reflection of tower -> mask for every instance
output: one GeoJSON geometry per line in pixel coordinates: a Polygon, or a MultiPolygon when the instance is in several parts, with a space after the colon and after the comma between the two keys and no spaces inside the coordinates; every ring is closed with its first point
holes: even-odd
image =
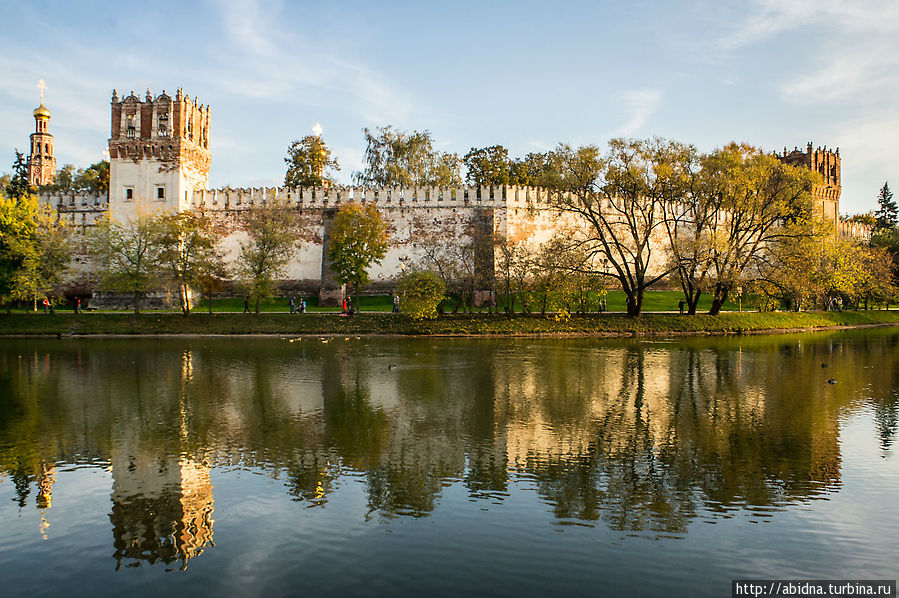
{"type": "Polygon", "coordinates": [[[113,525],[115,556],[120,567],[124,558],[153,563],[161,561],[167,564],[179,559],[185,569],[189,559],[200,555],[206,547],[213,546],[214,502],[212,485],[208,466],[186,458],[172,455],[161,458],[137,451],[132,457],[119,452],[112,454],[113,484],[111,521],[113,525]]]}
{"type": "Polygon", "coordinates": [[[54,153],[54,142],[53,137],[49,132],[48,126],[51,115],[50,111],[44,106],[43,97],[43,91],[46,86],[42,79],[38,85],[41,90],[41,104],[33,113],[35,120],[35,132],[30,135],[30,149],[26,164],[29,183],[35,186],[51,184],[54,179],[56,167],[56,159],[54,153]]]}
{"type": "Polygon", "coordinates": [[[52,506],[52,492],[53,486],[56,480],[56,466],[43,463],[42,470],[37,479],[38,493],[36,501],[36,505],[41,511],[41,515],[40,532],[43,539],[47,539],[46,530],[50,527],[50,523],[46,519],[44,511],[52,506]]]}

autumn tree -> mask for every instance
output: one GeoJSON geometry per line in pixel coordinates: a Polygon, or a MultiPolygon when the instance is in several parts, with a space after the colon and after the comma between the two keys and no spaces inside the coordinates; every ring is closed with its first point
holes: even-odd
{"type": "Polygon", "coordinates": [[[899,221],[899,207],[893,199],[893,194],[890,190],[886,181],[879,191],[877,199],[878,207],[874,214],[876,221],[875,230],[891,229],[895,227],[899,221]]]}
{"type": "Polygon", "coordinates": [[[156,223],[153,218],[147,215],[138,215],[131,219],[121,222],[108,216],[100,220],[88,236],[88,248],[98,272],[101,288],[112,291],[123,291],[131,294],[134,313],[139,315],[145,295],[158,281],[158,249],[155,242],[157,235],[156,223]]]}
{"type": "MultiPolygon", "coordinates": [[[[783,299],[788,300],[795,308],[827,306],[829,300],[843,298],[857,305],[863,302],[866,308],[870,302],[888,301],[896,294],[893,280],[895,268],[889,251],[881,247],[873,247],[848,238],[835,235],[834,225],[830,222],[813,221],[805,224],[798,223],[791,225],[809,227],[803,234],[796,234],[782,240],[770,251],[762,280],[775,288],[783,299]]],[[[762,286],[769,294],[775,294],[762,286]]]]}
{"type": "Polygon", "coordinates": [[[9,308],[10,301],[19,299],[33,301],[35,305],[40,299],[48,299],[52,310],[54,302],[53,290],[60,281],[67,267],[69,259],[69,229],[45,206],[41,206],[34,195],[27,194],[18,198],[6,198],[0,192],[0,298],[9,308]]]}
{"type": "Polygon", "coordinates": [[[332,223],[329,234],[330,238],[327,250],[331,269],[342,284],[352,283],[356,302],[356,310],[359,311],[359,296],[361,288],[371,281],[367,270],[373,264],[379,264],[386,254],[389,236],[387,230],[387,225],[374,204],[370,203],[366,205],[356,202],[350,202],[340,207],[332,223]]]}
{"type": "Polygon", "coordinates": [[[716,220],[713,233],[709,238],[708,255],[710,290],[712,296],[711,315],[717,315],[733,290],[759,272],[778,242],[807,234],[807,223],[812,219],[811,190],[817,179],[815,173],[788,165],[759,149],[744,144],[731,144],[718,151],[714,164],[703,170],[702,176],[721,180],[714,188],[718,189],[716,220]]]}
{"type": "Polygon", "coordinates": [[[455,186],[461,184],[461,161],[457,154],[440,152],[434,149],[431,134],[427,131],[414,131],[410,134],[385,126],[373,131],[367,128],[363,130],[366,143],[364,158],[364,171],[354,173],[354,180],[357,184],[378,187],[400,187],[455,186]]]}
{"type": "Polygon", "coordinates": [[[189,288],[199,286],[204,277],[222,269],[222,253],[218,248],[218,236],[213,229],[211,220],[202,213],[185,211],[163,214],[157,218],[155,225],[156,235],[154,240],[158,253],[158,260],[166,278],[173,282],[178,290],[180,309],[186,315],[190,312],[189,288]]]}
{"type": "Polygon", "coordinates": [[[296,211],[276,202],[250,208],[244,219],[244,225],[248,240],[240,242],[240,252],[237,262],[238,273],[247,280],[257,315],[261,299],[272,296],[274,289],[274,282],[277,277],[283,275],[290,260],[296,253],[302,238],[299,216],[296,211]]]}
{"type": "Polygon", "coordinates": [[[640,140],[618,138],[610,141],[608,154],[604,156],[596,146],[586,146],[575,149],[563,144],[552,153],[553,173],[545,177],[554,205],[563,213],[571,214],[583,223],[581,245],[593,264],[598,257],[612,271],[605,274],[617,280],[626,296],[628,316],[641,314],[645,290],[666,276],[670,271],[653,240],[654,235],[663,233],[663,206],[683,195],[685,174],[689,169],[694,151],[692,147],[664,139],[640,140]]]}
{"type": "Polygon", "coordinates": [[[333,184],[333,171],[339,170],[338,162],[320,136],[316,135],[308,135],[302,139],[293,141],[288,148],[285,160],[287,167],[285,178],[285,186],[292,188],[317,187],[329,186],[333,184]]]}
{"type": "Polygon", "coordinates": [[[36,309],[37,302],[46,299],[52,312],[55,304],[54,290],[60,283],[67,269],[70,258],[69,240],[71,230],[46,206],[40,206],[33,200],[30,207],[33,220],[31,235],[15,238],[11,245],[12,250],[21,256],[21,264],[13,279],[12,297],[19,299],[32,300],[36,309]]]}

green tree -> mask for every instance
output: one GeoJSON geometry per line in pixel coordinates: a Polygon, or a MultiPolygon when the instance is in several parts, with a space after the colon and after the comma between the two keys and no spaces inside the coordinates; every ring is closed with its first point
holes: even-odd
{"type": "Polygon", "coordinates": [[[276,277],[283,275],[290,260],[296,253],[302,238],[299,214],[286,206],[276,203],[269,203],[262,206],[257,206],[250,209],[244,221],[247,240],[240,243],[240,251],[237,262],[238,273],[247,280],[255,307],[255,313],[258,314],[261,299],[272,296],[276,277]]]}
{"type": "Polygon", "coordinates": [[[461,162],[456,154],[439,152],[434,149],[430,131],[413,131],[410,135],[387,126],[380,127],[374,132],[367,128],[363,130],[366,143],[364,158],[364,170],[353,175],[354,181],[358,184],[377,187],[401,187],[454,186],[461,183],[461,162]]]}
{"type": "Polygon", "coordinates": [[[414,320],[431,319],[436,318],[438,305],[445,299],[446,286],[438,273],[427,271],[419,271],[406,274],[401,281],[398,290],[402,298],[402,310],[414,320]]]}
{"type": "Polygon", "coordinates": [[[22,197],[32,192],[32,188],[29,182],[27,169],[25,159],[22,153],[15,150],[16,157],[12,166],[13,172],[9,182],[6,186],[6,196],[14,200],[22,197]]]}
{"type": "Polygon", "coordinates": [[[57,169],[52,183],[41,188],[59,192],[69,192],[73,190],[75,178],[77,174],[75,166],[71,164],[64,164],[57,169]]]}
{"type": "Polygon", "coordinates": [[[111,291],[127,292],[131,294],[134,313],[139,315],[145,295],[158,281],[158,248],[155,242],[158,235],[155,220],[147,215],[139,215],[132,219],[120,222],[108,216],[100,220],[88,236],[88,248],[98,270],[101,288],[111,291]]]}
{"type": "Polygon", "coordinates": [[[886,181],[877,196],[878,208],[875,213],[876,224],[875,225],[875,230],[887,229],[894,228],[899,220],[899,207],[893,199],[893,194],[890,190],[886,181]]]}
{"type": "Polygon", "coordinates": [[[102,160],[91,165],[87,168],[83,170],[79,169],[75,176],[73,183],[73,187],[77,190],[99,195],[99,196],[108,195],[109,189],[110,167],[109,161],[102,160]]]}
{"type": "Polygon", "coordinates": [[[321,187],[333,184],[330,170],[339,170],[338,163],[321,137],[316,135],[309,135],[300,140],[293,141],[288,148],[285,160],[287,167],[285,178],[285,186],[292,188],[321,187]]]}
{"type": "Polygon", "coordinates": [[[379,264],[386,254],[389,236],[387,230],[387,225],[374,204],[363,205],[357,202],[350,202],[342,206],[335,217],[331,227],[328,254],[330,266],[336,277],[343,284],[353,284],[353,291],[356,298],[356,309],[359,310],[359,296],[361,288],[370,281],[367,269],[373,264],[379,264]]]}
{"type": "Polygon", "coordinates": [[[510,183],[512,164],[507,149],[500,145],[481,148],[473,148],[462,158],[466,169],[466,181],[469,185],[478,186],[506,185],[510,183]]]}
{"type": "Polygon", "coordinates": [[[185,316],[190,312],[189,291],[191,287],[198,286],[203,276],[217,271],[222,260],[222,253],[217,249],[218,236],[213,229],[211,220],[201,213],[184,211],[164,214],[157,218],[155,243],[158,251],[158,259],[166,277],[177,286],[181,311],[185,316]]]}

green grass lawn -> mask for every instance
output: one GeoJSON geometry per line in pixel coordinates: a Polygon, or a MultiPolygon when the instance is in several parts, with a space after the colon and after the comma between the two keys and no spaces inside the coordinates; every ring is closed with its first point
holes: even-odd
{"type": "MultiPolygon", "coordinates": [[[[684,296],[680,291],[659,290],[645,292],[643,312],[678,312],[678,301],[684,296]]],[[[392,295],[379,295],[377,296],[361,296],[361,311],[392,312],[392,295]]],[[[213,299],[212,313],[244,312],[244,297],[227,298],[213,299]]],[[[289,297],[278,297],[265,300],[260,303],[260,312],[269,313],[289,313],[288,305],[289,297]]],[[[606,299],[608,312],[626,312],[626,295],[621,291],[609,291],[606,299]]],[[[340,307],[318,307],[318,296],[305,296],[307,303],[307,311],[311,313],[328,312],[336,313],[340,311],[340,307]]],[[[711,295],[702,295],[698,307],[698,313],[708,312],[711,305],[711,295]]],[[[747,312],[755,311],[755,306],[752,296],[745,296],[742,305],[742,311],[747,312]]],[[[737,312],[740,308],[740,303],[730,300],[722,307],[722,312],[737,312]]],[[[204,313],[208,311],[207,301],[203,301],[191,310],[196,313],[204,313]]],[[[62,313],[72,313],[74,307],[67,305],[55,308],[62,313]]],[[[33,313],[30,308],[12,309],[13,313],[33,313]]],[[[158,313],[177,312],[177,310],[147,310],[148,313],[158,313]]],[[[488,307],[474,310],[479,313],[489,312],[488,307]]],[[[504,298],[499,298],[499,310],[504,307],[504,298]]],[[[521,312],[521,304],[516,301],[516,312],[521,312]]],[[[296,295],[297,306],[303,296],[296,295]]],[[[121,309],[107,313],[123,313],[121,309]]],[[[254,310],[252,302],[249,309],[254,310]]],[[[43,313],[40,308],[37,313],[43,313]]]]}
{"type": "Polygon", "coordinates": [[[447,315],[430,321],[416,322],[402,314],[365,312],[349,318],[333,313],[313,313],[302,315],[275,313],[248,314],[234,313],[195,313],[187,316],[170,312],[147,313],[139,315],[127,313],[59,313],[55,315],[29,314],[0,315],[0,335],[178,334],[206,335],[211,334],[349,335],[356,334],[439,335],[556,335],[645,336],[677,334],[720,334],[846,326],[899,324],[899,311],[878,311],[838,312],[751,312],[688,316],[666,313],[647,313],[637,318],[630,318],[622,314],[594,314],[565,317],[532,315],[511,317],[495,314],[470,314],[447,315]]]}

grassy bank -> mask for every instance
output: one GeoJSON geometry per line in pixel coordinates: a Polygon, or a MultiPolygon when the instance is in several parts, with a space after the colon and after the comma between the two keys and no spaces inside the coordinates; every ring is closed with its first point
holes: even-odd
{"type": "Polygon", "coordinates": [[[699,315],[691,317],[672,314],[648,313],[636,319],[617,314],[575,316],[559,320],[537,316],[509,317],[483,314],[444,316],[434,321],[414,322],[405,316],[386,313],[363,313],[349,318],[327,313],[298,315],[264,313],[259,315],[194,313],[186,317],[176,313],[152,313],[135,316],[130,314],[88,313],[79,315],[60,313],[55,315],[31,314],[0,315],[0,335],[186,334],[191,335],[274,334],[293,335],[318,334],[481,335],[522,335],[535,334],[558,335],[620,335],[715,334],[822,328],[840,326],[899,324],[899,311],[873,311],[827,312],[725,313],[718,316],[699,315]]]}

